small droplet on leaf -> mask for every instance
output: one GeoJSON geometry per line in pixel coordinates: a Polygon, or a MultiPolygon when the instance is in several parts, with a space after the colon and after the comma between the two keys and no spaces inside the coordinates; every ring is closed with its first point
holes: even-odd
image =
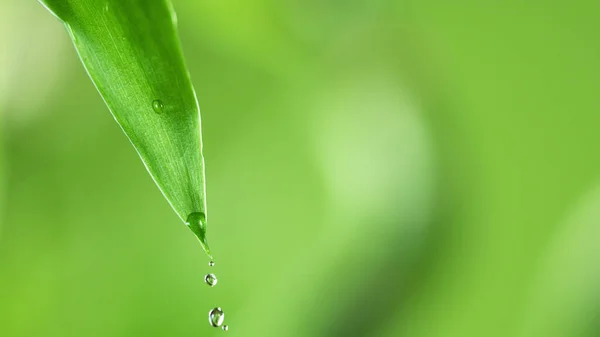
{"type": "Polygon", "coordinates": [[[228,325],[223,325],[222,328],[224,331],[228,331],[228,325]]]}
{"type": "Polygon", "coordinates": [[[152,107],[155,113],[160,114],[162,114],[164,111],[164,105],[162,101],[160,100],[154,100],[152,103],[152,107]]]}
{"type": "Polygon", "coordinates": [[[208,263],[209,267],[213,267],[215,265],[214,261],[211,261],[208,263]]]}
{"type": "Polygon", "coordinates": [[[218,281],[216,276],[214,274],[210,273],[206,275],[204,279],[206,284],[207,284],[212,287],[216,285],[218,281]]]}
{"type": "Polygon", "coordinates": [[[214,327],[219,327],[223,324],[225,315],[221,308],[218,307],[213,309],[209,312],[208,319],[209,317],[209,323],[214,327]]]}
{"type": "Polygon", "coordinates": [[[188,227],[192,230],[199,240],[203,248],[210,258],[213,259],[207,242],[206,235],[206,215],[201,212],[195,212],[190,214],[187,218],[186,223],[188,227]]]}

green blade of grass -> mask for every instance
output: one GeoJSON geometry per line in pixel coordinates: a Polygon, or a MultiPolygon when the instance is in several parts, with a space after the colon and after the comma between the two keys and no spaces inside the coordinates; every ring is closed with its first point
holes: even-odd
{"type": "Polygon", "coordinates": [[[199,107],[183,58],[176,30],[176,17],[169,0],[39,0],[42,4],[64,23],[84,66],[114,117],[134,146],[152,177],[177,214],[197,236],[207,254],[211,256],[206,240],[206,211],[203,158],[200,126],[199,107]]]}

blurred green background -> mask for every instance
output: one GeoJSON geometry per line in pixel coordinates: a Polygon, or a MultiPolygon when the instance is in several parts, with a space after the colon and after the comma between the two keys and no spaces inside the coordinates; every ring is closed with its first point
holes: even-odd
{"type": "Polygon", "coordinates": [[[600,88],[600,1],[528,1],[258,0],[252,1],[174,0],[184,52],[202,109],[210,218],[208,233],[216,264],[212,269],[195,238],[170,209],[88,79],[61,24],[35,1],[0,0],[0,337],[222,336],[223,331],[209,327],[206,312],[215,305],[224,309],[230,336],[399,336],[422,337],[453,336],[600,336],[600,151],[600,115],[598,99],[600,88]],[[202,280],[209,270],[218,275],[219,285],[210,289],[202,280]]]}

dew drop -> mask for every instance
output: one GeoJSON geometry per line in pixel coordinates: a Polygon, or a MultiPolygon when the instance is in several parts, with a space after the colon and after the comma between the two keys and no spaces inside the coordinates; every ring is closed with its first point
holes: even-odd
{"type": "Polygon", "coordinates": [[[152,103],[152,107],[155,113],[162,114],[164,111],[164,105],[162,101],[160,100],[154,100],[152,103]]]}
{"type": "Polygon", "coordinates": [[[206,275],[204,279],[206,284],[207,284],[212,287],[216,285],[218,281],[216,276],[214,274],[210,273],[206,275]]]}
{"type": "Polygon", "coordinates": [[[214,261],[211,261],[207,264],[211,267],[213,267],[215,265],[214,261]]]}
{"type": "Polygon", "coordinates": [[[206,235],[206,215],[201,212],[195,212],[190,214],[187,218],[186,223],[188,226],[194,233],[201,243],[203,248],[210,258],[213,259],[207,242],[206,235]]]}
{"type": "Polygon", "coordinates": [[[228,331],[228,325],[223,325],[222,328],[224,331],[228,331]]]}
{"type": "Polygon", "coordinates": [[[221,308],[218,307],[213,309],[209,312],[208,319],[209,317],[209,323],[214,327],[219,327],[223,324],[225,315],[221,308]]]}

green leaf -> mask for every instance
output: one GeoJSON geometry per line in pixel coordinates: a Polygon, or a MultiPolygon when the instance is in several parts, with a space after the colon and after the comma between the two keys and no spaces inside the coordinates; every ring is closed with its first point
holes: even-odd
{"type": "Polygon", "coordinates": [[[42,4],[64,23],[84,66],[114,117],[134,146],[152,177],[177,214],[197,236],[207,254],[211,256],[206,240],[206,214],[204,162],[202,154],[199,107],[183,58],[176,30],[176,17],[169,0],[39,0],[42,4]]]}

